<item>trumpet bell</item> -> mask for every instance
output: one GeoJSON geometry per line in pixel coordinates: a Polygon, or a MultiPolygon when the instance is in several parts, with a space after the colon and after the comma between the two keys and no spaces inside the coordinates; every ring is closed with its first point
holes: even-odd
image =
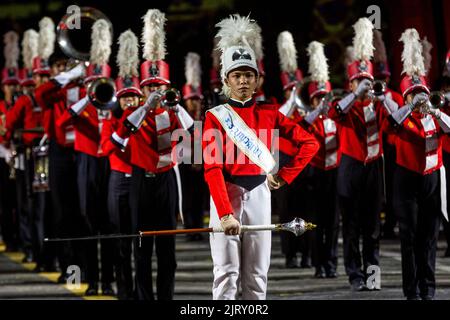
{"type": "Polygon", "coordinates": [[[68,56],[74,59],[82,61],[88,61],[90,56],[92,26],[97,20],[102,19],[106,20],[110,26],[111,34],[113,34],[113,27],[111,22],[106,15],[97,9],[90,7],[81,7],[80,10],[75,10],[72,12],[65,15],[59,23],[57,27],[57,41],[62,51],[68,56]]]}
{"type": "Polygon", "coordinates": [[[162,95],[161,98],[161,104],[162,106],[173,107],[177,105],[180,101],[181,100],[181,96],[180,91],[174,88],[170,88],[166,90],[165,90],[162,95]]]}
{"type": "Polygon", "coordinates": [[[432,107],[438,109],[443,107],[444,106],[446,101],[445,98],[444,94],[439,91],[434,91],[429,94],[429,99],[431,106],[432,107]]]}
{"type": "Polygon", "coordinates": [[[101,110],[109,110],[113,108],[117,100],[116,95],[116,88],[115,84],[113,80],[109,78],[102,77],[95,80],[89,83],[87,90],[87,94],[88,98],[92,105],[101,110]]]}

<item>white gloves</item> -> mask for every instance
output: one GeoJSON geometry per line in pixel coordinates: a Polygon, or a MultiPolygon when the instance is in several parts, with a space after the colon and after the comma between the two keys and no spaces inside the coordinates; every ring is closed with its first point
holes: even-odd
{"type": "Polygon", "coordinates": [[[366,94],[372,87],[372,82],[368,79],[363,79],[358,85],[357,89],[355,91],[355,95],[360,98],[366,94]]]}
{"type": "Polygon", "coordinates": [[[148,109],[152,110],[156,108],[159,102],[161,97],[162,97],[162,93],[159,91],[153,91],[149,96],[143,106],[145,108],[143,109],[148,109]]]}
{"type": "Polygon", "coordinates": [[[86,67],[85,67],[84,63],[79,63],[79,64],[70,70],[65,72],[63,72],[53,78],[63,87],[72,81],[76,79],[84,76],[85,74],[86,67]]]}
{"type": "Polygon", "coordinates": [[[228,215],[223,216],[220,221],[225,234],[228,235],[238,235],[240,232],[241,227],[239,221],[236,220],[232,214],[228,214],[228,215]]]}

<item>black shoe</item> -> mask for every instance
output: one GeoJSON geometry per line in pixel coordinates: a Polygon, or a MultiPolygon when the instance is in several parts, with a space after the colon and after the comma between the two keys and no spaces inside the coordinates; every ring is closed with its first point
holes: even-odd
{"type": "Polygon", "coordinates": [[[434,300],[434,296],[428,295],[421,295],[421,299],[424,300],[434,300]]]}
{"type": "Polygon", "coordinates": [[[94,296],[98,295],[98,286],[95,284],[89,284],[89,285],[86,291],[85,292],[85,296],[94,296]]]}
{"type": "Polygon", "coordinates": [[[300,265],[296,256],[293,257],[287,258],[286,257],[286,262],[285,264],[286,268],[299,268],[300,266],[300,265]]]}
{"type": "Polygon", "coordinates": [[[310,268],[312,267],[311,263],[310,258],[302,258],[300,266],[302,268],[310,268]]]}
{"type": "Polygon", "coordinates": [[[336,278],[338,277],[338,273],[334,270],[330,270],[326,272],[326,278],[336,278]]]}
{"type": "Polygon", "coordinates": [[[406,300],[412,300],[416,301],[417,300],[421,300],[419,296],[417,295],[413,295],[411,296],[407,296],[406,300]]]}
{"type": "Polygon", "coordinates": [[[361,279],[356,279],[352,281],[351,282],[351,287],[352,291],[356,291],[358,292],[367,290],[367,288],[363,280],[361,279]]]}
{"type": "Polygon", "coordinates": [[[111,284],[109,283],[107,284],[103,284],[102,287],[102,295],[105,296],[115,296],[115,293],[113,289],[111,284]]]}
{"type": "Polygon", "coordinates": [[[326,274],[324,269],[322,268],[324,267],[319,267],[321,268],[316,268],[316,270],[314,276],[316,278],[320,278],[322,279],[326,277],[326,274]]]}
{"type": "Polygon", "coordinates": [[[23,257],[22,263],[29,263],[33,262],[33,255],[31,251],[26,251],[25,254],[24,259],[23,257]]]}

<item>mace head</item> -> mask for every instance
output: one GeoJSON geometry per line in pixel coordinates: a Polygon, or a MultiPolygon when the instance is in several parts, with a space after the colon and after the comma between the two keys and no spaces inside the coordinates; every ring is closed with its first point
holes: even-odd
{"type": "Polygon", "coordinates": [[[280,230],[281,229],[282,230],[289,231],[293,233],[297,236],[299,236],[306,232],[306,231],[314,229],[317,226],[304,220],[300,218],[295,218],[295,219],[287,223],[281,224],[280,230]]]}

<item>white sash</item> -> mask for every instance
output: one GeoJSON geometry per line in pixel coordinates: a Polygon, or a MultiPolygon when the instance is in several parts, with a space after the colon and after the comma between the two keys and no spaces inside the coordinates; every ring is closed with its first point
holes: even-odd
{"type": "Polygon", "coordinates": [[[271,153],[267,147],[247,125],[237,113],[228,105],[221,105],[207,111],[210,112],[215,116],[222,126],[228,136],[234,143],[250,160],[267,173],[270,173],[275,166],[276,163],[271,153]]]}

